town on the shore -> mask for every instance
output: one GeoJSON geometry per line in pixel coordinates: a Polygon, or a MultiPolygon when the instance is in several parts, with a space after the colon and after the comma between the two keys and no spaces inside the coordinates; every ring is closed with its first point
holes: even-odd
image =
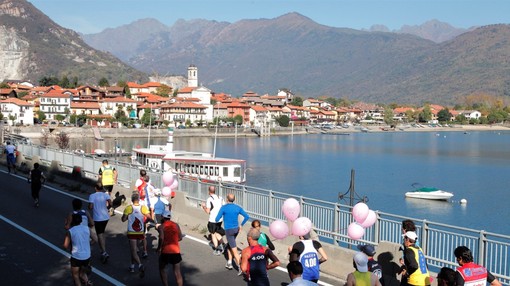
{"type": "Polygon", "coordinates": [[[198,68],[194,65],[189,65],[187,73],[187,86],[176,88],[157,82],[148,82],[141,84],[133,82],[120,82],[111,87],[106,79],[101,79],[97,86],[83,85],[72,88],[62,86],[70,86],[68,77],[59,80],[65,84],[40,84],[46,82],[51,82],[50,78],[43,78],[38,86],[31,83],[18,80],[6,80],[0,84],[0,118],[4,124],[15,126],[24,126],[37,124],[82,126],[84,124],[103,127],[117,127],[121,124],[128,127],[153,126],[172,126],[177,128],[204,127],[213,124],[224,126],[241,126],[254,128],[263,127],[316,125],[321,127],[344,126],[354,124],[385,124],[393,127],[405,123],[423,123],[436,125],[461,124],[486,124],[503,123],[508,117],[508,106],[504,106],[498,98],[485,95],[472,96],[470,105],[447,107],[430,103],[418,107],[393,104],[386,105],[355,102],[330,97],[324,98],[304,98],[294,95],[289,89],[279,89],[276,95],[260,95],[252,91],[248,91],[238,98],[225,93],[216,93],[198,83],[198,68]]]}

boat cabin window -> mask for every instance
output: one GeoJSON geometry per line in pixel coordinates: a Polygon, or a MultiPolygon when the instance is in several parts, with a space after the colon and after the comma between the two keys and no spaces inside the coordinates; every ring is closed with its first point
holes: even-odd
{"type": "Polygon", "coordinates": [[[211,167],[209,167],[209,175],[212,176],[214,175],[214,169],[211,165],[211,167]]]}
{"type": "Polygon", "coordinates": [[[219,167],[215,167],[214,172],[215,170],[215,176],[219,176],[219,167]]]}
{"type": "Polygon", "coordinates": [[[203,175],[204,173],[204,166],[200,166],[200,175],[203,175]]]}
{"type": "Polygon", "coordinates": [[[235,167],[234,170],[234,177],[240,177],[241,175],[241,168],[239,167],[235,167]]]}
{"type": "Polygon", "coordinates": [[[223,167],[223,175],[221,176],[225,177],[228,177],[228,167],[223,167]]]}
{"type": "Polygon", "coordinates": [[[195,165],[192,165],[191,172],[191,173],[196,174],[196,170],[195,165]]]}

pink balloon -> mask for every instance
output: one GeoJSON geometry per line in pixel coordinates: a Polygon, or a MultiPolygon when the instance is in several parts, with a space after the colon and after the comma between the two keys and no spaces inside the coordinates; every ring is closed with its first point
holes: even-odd
{"type": "Polygon", "coordinates": [[[298,218],[300,211],[300,206],[299,202],[295,199],[294,198],[290,198],[285,200],[282,206],[282,211],[286,218],[290,221],[294,221],[298,218]]]}
{"type": "Polygon", "coordinates": [[[171,188],[167,186],[166,186],[161,189],[162,193],[162,195],[166,197],[170,196],[171,192],[171,188]]]}
{"type": "Polygon", "coordinates": [[[280,220],[276,220],[271,223],[269,229],[271,235],[277,239],[283,239],[287,237],[289,233],[289,229],[287,225],[284,221],[280,220]]]}
{"type": "Polygon", "coordinates": [[[174,180],[170,186],[170,187],[172,190],[176,190],[177,189],[179,184],[178,180],[174,180]]]}
{"type": "Polygon", "coordinates": [[[311,231],[312,227],[312,223],[311,220],[306,217],[298,217],[294,222],[292,226],[292,234],[295,235],[299,236],[303,236],[307,234],[311,231]]]}
{"type": "Polygon", "coordinates": [[[163,174],[162,178],[165,185],[166,186],[171,186],[174,181],[174,176],[172,172],[168,171],[163,174]]]}
{"type": "Polygon", "coordinates": [[[365,230],[362,226],[355,222],[352,222],[348,227],[347,233],[349,237],[350,238],[354,240],[359,240],[365,234],[365,230]]]}
{"type": "Polygon", "coordinates": [[[369,210],[368,216],[367,217],[360,225],[365,228],[371,227],[376,221],[377,220],[377,216],[375,212],[373,210],[369,210]]]}
{"type": "Polygon", "coordinates": [[[361,203],[358,203],[353,207],[352,212],[353,218],[357,221],[355,222],[361,223],[365,220],[368,215],[369,211],[369,207],[364,203],[360,202],[361,203]]]}

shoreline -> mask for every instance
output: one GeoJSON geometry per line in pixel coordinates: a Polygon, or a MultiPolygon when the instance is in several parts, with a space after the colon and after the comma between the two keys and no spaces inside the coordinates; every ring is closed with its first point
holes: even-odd
{"type": "MultiPolygon", "coordinates": [[[[451,127],[432,127],[428,126],[420,127],[409,127],[390,129],[389,126],[367,126],[368,130],[366,133],[381,133],[385,132],[389,133],[410,132],[466,132],[489,131],[510,131],[510,126],[500,125],[459,125],[451,127]]],[[[126,138],[130,137],[139,138],[145,138],[149,136],[149,130],[151,137],[168,137],[167,129],[153,129],[99,128],[101,137],[105,138],[126,138]]],[[[57,127],[50,133],[61,132],[65,132],[69,134],[70,138],[94,138],[95,136],[92,128],[88,127],[57,127]]],[[[271,132],[271,136],[281,136],[298,135],[317,134],[324,133],[321,129],[313,128],[295,127],[292,131],[290,127],[288,128],[280,128],[271,132]]],[[[174,137],[214,137],[216,133],[206,128],[191,128],[189,129],[180,129],[174,130],[174,137]]],[[[24,136],[30,139],[38,139],[42,137],[42,130],[48,130],[48,127],[36,126],[29,127],[11,127],[11,132],[24,136]]],[[[218,131],[217,136],[229,138],[238,137],[258,137],[258,135],[250,130],[238,130],[237,132],[231,128],[222,128],[218,131]]],[[[352,126],[348,128],[334,129],[324,132],[333,135],[347,135],[351,133],[365,133],[359,129],[352,126]]]]}

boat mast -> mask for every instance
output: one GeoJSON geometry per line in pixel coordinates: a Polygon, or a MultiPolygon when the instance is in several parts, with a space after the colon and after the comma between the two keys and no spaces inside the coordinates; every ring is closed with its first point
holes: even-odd
{"type": "Polygon", "coordinates": [[[216,122],[215,131],[214,142],[213,146],[213,150],[212,157],[215,158],[216,147],[217,137],[218,130],[219,118],[219,102],[216,102],[217,106],[216,122]]]}
{"type": "Polygon", "coordinates": [[[148,139],[147,146],[149,149],[150,144],[150,140],[151,126],[152,110],[152,104],[150,104],[149,122],[149,126],[148,139]]]}

